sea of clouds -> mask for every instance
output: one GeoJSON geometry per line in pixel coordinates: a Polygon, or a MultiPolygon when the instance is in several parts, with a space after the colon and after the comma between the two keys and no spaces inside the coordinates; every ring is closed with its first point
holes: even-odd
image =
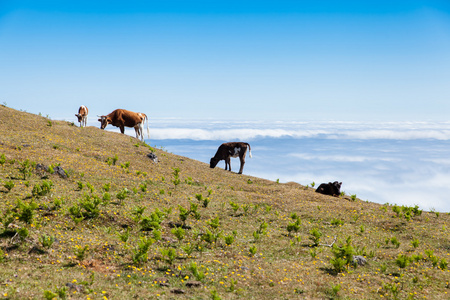
{"type": "MultiPolygon", "coordinates": [[[[150,138],[146,141],[153,146],[161,147],[173,153],[208,163],[221,143],[229,141],[245,141],[251,144],[253,158],[248,158],[244,170],[244,174],[285,182],[293,181],[308,185],[338,180],[343,182],[342,189],[348,194],[356,194],[358,198],[379,203],[387,203],[412,206],[419,205],[422,209],[450,212],[450,122],[352,122],[330,121],[323,122],[269,121],[249,121],[241,122],[231,121],[150,119],[150,138]]],[[[233,172],[239,169],[239,159],[232,159],[233,172]]],[[[133,136],[135,131],[131,129],[125,132],[133,136]]],[[[220,162],[218,167],[223,168],[225,163],[220,162]]],[[[119,131],[111,126],[108,130],[119,131]]]]}

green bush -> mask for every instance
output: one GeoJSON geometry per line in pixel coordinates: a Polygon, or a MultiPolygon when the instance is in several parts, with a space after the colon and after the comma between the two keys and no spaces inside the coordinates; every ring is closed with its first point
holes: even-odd
{"type": "Polygon", "coordinates": [[[336,244],[333,245],[332,250],[333,256],[335,257],[330,259],[330,263],[331,263],[337,273],[341,272],[345,269],[351,264],[353,264],[353,256],[355,253],[354,249],[351,244],[351,239],[352,238],[348,237],[345,244],[341,246],[337,246],[336,244]]]}
{"type": "Polygon", "coordinates": [[[43,180],[41,184],[37,183],[37,185],[36,183],[32,190],[32,195],[37,198],[43,196],[44,196],[50,193],[53,186],[53,185],[52,181],[43,180]]]}
{"type": "Polygon", "coordinates": [[[3,184],[3,185],[8,191],[9,193],[11,190],[15,185],[13,181],[8,181],[3,184]]]}

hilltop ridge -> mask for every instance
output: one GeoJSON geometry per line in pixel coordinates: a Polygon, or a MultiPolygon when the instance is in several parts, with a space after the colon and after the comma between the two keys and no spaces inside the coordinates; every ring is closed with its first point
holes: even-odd
{"type": "Polygon", "coordinates": [[[56,120],[0,106],[0,266],[0,296],[12,299],[40,298],[141,299],[168,299],[178,297],[189,299],[221,298],[266,299],[339,299],[410,298],[447,299],[450,291],[448,262],[450,258],[450,215],[421,211],[417,208],[382,205],[348,197],[329,197],[315,193],[314,189],[295,183],[283,184],[247,175],[241,175],[218,168],[210,169],[207,164],[158,149],[129,136],[92,127],[81,128],[70,122],[56,120]],[[357,255],[368,261],[364,266],[352,262],[357,255]],[[61,167],[68,178],[54,174],[54,167],[61,167]],[[158,156],[158,164],[146,157],[150,152],[158,156]],[[37,163],[46,167],[36,170],[37,163]]]}

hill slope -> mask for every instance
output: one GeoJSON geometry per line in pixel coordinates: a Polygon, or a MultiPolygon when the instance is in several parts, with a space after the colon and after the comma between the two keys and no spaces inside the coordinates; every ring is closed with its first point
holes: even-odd
{"type": "Polygon", "coordinates": [[[166,299],[179,297],[189,299],[221,298],[226,299],[296,299],[373,299],[383,297],[390,299],[448,299],[450,290],[449,279],[450,242],[449,215],[421,211],[416,208],[374,204],[347,197],[334,198],[316,194],[314,190],[294,183],[282,184],[245,175],[227,172],[220,168],[211,169],[206,164],[153,148],[131,137],[90,127],[80,128],[71,123],[54,120],[0,106],[0,297],[14,299],[38,298],[103,299],[166,299]],[[363,266],[352,263],[356,255],[364,257],[368,262],[363,266]],[[159,162],[155,163],[146,156],[152,152],[157,155],[159,162]]]}

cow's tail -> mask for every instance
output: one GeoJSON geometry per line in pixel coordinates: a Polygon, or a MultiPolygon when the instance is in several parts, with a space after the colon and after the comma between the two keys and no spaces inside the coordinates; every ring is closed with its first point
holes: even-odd
{"type": "Polygon", "coordinates": [[[148,139],[150,139],[149,128],[148,121],[148,117],[146,117],[147,125],[147,131],[148,139]]]}
{"type": "Polygon", "coordinates": [[[246,143],[248,147],[249,151],[249,157],[252,158],[251,149],[250,144],[246,143]]]}

